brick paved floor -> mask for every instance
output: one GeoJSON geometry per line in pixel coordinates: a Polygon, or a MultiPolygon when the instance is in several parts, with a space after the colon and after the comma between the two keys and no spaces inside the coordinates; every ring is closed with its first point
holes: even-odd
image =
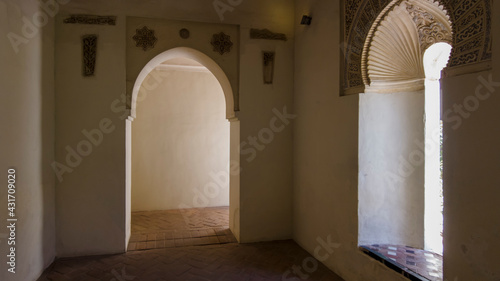
{"type": "Polygon", "coordinates": [[[38,280],[70,281],[92,281],[96,280],[115,281],[162,281],[237,281],[278,280],[339,281],[343,280],[320,263],[315,263],[311,256],[292,240],[246,244],[235,243],[234,237],[228,228],[228,208],[213,208],[144,212],[132,213],[132,234],[128,252],[124,254],[58,259],[50,266],[38,280]]]}
{"type": "Polygon", "coordinates": [[[170,230],[201,229],[221,227],[227,227],[229,224],[229,207],[212,207],[208,208],[203,208],[181,209],[158,211],[133,212],[131,219],[131,229],[132,233],[140,233],[154,231],[170,230]]]}
{"type": "Polygon", "coordinates": [[[291,240],[283,241],[255,243],[249,244],[225,244],[202,246],[190,246],[139,251],[134,251],[118,255],[99,256],[64,259],[60,259],[53,263],[38,281],[52,280],[61,281],[91,281],[95,280],[118,281],[145,280],[164,281],[237,281],[278,280],[341,281],[343,280],[321,264],[314,264],[307,258],[311,256],[291,240]],[[303,279],[293,274],[293,266],[299,267],[303,279]],[[304,260],[308,261],[303,268],[304,260]],[[291,272],[286,276],[287,271],[291,272]]]}
{"type": "Polygon", "coordinates": [[[131,219],[131,236],[129,244],[128,251],[133,251],[151,249],[179,247],[185,246],[236,243],[237,241],[229,229],[229,207],[213,207],[211,208],[199,208],[175,210],[139,212],[133,212],[131,219]]]}

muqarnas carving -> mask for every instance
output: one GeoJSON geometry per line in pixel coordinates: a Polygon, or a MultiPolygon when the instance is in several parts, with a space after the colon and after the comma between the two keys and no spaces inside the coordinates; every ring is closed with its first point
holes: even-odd
{"type": "Polygon", "coordinates": [[[250,38],[253,39],[259,39],[276,40],[280,40],[287,41],[287,38],[285,34],[281,33],[275,33],[267,29],[252,29],[254,28],[250,29],[250,38]]]}
{"type": "Polygon", "coordinates": [[[89,76],[93,76],[95,71],[96,61],[97,39],[97,35],[86,35],[82,37],[83,55],[83,76],[87,77],[89,76]]]}
{"type": "Polygon", "coordinates": [[[213,47],[213,51],[217,52],[222,55],[225,53],[229,53],[233,44],[231,40],[229,35],[227,35],[223,32],[219,32],[221,33],[214,34],[212,37],[211,43],[213,47]]]}
{"type": "Polygon", "coordinates": [[[424,51],[429,47],[434,44],[440,42],[445,42],[451,45],[453,39],[451,33],[445,24],[440,22],[430,13],[415,5],[408,3],[406,8],[409,14],[412,16],[418,30],[421,49],[424,51]]]}
{"type": "Polygon", "coordinates": [[[155,48],[154,47],[158,39],[155,35],[155,31],[151,29],[150,29],[146,26],[143,27],[139,29],[136,29],[136,33],[133,37],[133,38],[136,42],[136,47],[139,47],[146,51],[149,49],[155,48]]]}
{"type": "Polygon", "coordinates": [[[116,25],[116,17],[114,16],[107,16],[85,15],[72,15],[65,19],[64,18],[64,23],[75,24],[84,24],[103,25],[116,25]]]}
{"type": "MultiPolygon", "coordinates": [[[[492,0],[422,0],[417,2],[439,6],[448,13],[449,19],[453,26],[452,41],[453,48],[448,67],[462,66],[491,60],[492,54],[491,48],[492,44],[491,29],[491,14],[492,0]]],[[[363,81],[361,63],[365,41],[371,29],[372,25],[381,13],[386,14],[394,7],[401,4],[403,0],[394,1],[390,0],[347,0],[344,6],[344,40],[346,48],[344,48],[344,88],[346,89],[364,85],[363,81]]],[[[436,25],[426,29],[420,29],[419,32],[440,32],[441,26],[436,25]]],[[[423,43],[425,48],[431,42],[423,43]]],[[[446,41],[450,39],[446,34],[446,41]]],[[[429,39],[426,35],[423,39],[429,39]]]]}
{"type": "Polygon", "coordinates": [[[401,90],[405,87],[409,92],[416,87],[415,79],[425,79],[425,73],[423,63],[425,51],[433,44],[442,42],[452,44],[452,27],[447,12],[442,6],[428,2],[416,0],[407,0],[391,8],[386,14],[375,21],[367,37],[362,54],[361,65],[361,70],[364,86],[375,89],[384,84],[383,88],[387,90],[390,86],[386,83],[396,83],[395,87],[401,90]]]}
{"type": "Polygon", "coordinates": [[[272,84],[273,82],[274,70],[275,52],[263,52],[263,78],[264,84],[272,84]]]}

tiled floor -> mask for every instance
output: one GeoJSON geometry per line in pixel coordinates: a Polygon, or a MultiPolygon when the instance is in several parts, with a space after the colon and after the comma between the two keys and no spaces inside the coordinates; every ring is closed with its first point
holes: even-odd
{"type": "Polygon", "coordinates": [[[236,243],[237,241],[229,229],[229,211],[228,207],[215,207],[207,208],[141,212],[132,212],[131,236],[129,244],[128,251],[133,251],[150,249],[167,248],[198,245],[222,244],[227,243],[236,243]]]}
{"type": "Polygon", "coordinates": [[[342,279],[318,262],[317,267],[311,263],[310,255],[291,240],[246,244],[230,243],[236,241],[227,227],[228,217],[228,208],[206,208],[200,209],[132,213],[132,233],[129,252],[117,255],[97,256],[66,259],[57,259],[44,273],[38,281],[54,280],[59,281],[92,281],[96,280],[115,281],[147,280],[162,281],[234,281],[281,280],[336,281],[342,281],[342,279]]]}
{"type": "Polygon", "coordinates": [[[443,260],[442,256],[431,252],[406,246],[391,245],[383,244],[372,245],[362,246],[382,255],[387,259],[391,260],[397,263],[400,267],[406,271],[411,271],[429,280],[436,281],[443,281],[443,260]]]}
{"type": "Polygon", "coordinates": [[[118,255],[100,256],[65,259],[59,259],[46,271],[39,281],[53,280],[58,281],[93,281],[97,280],[110,281],[178,281],[260,281],[273,280],[280,281],[285,280],[332,281],[341,281],[343,280],[320,263],[315,268],[310,262],[310,255],[291,240],[271,242],[246,244],[235,244],[237,243],[202,246],[191,246],[175,248],[169,248],[130,252],[118,255]],[[307,260],[307,268],[300,266],[307,260]],[[294,270],[301,275],[293,274],[294,270]]]}
{"type": "Polygon", "coordinates": [[[152,231],[159,231],[177,229],[175,230],[194,229],[198,229],[222,227],[227,227],[229,223],[229,207],[213,207],[209,208],[202,208],[182,209],[159,211],[132,212],[131,223],[132,233],[140,233],[152,231]]]}

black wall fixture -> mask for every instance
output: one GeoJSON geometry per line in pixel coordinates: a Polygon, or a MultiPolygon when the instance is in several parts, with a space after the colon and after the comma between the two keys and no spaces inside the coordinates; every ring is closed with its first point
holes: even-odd
{"type": "Polygon", "coordinates": [[[301,21],[301,23],[299,24],[304,25],[310,25],[312,20],[312,17],[307,15],[303,15],[301,21]]]}

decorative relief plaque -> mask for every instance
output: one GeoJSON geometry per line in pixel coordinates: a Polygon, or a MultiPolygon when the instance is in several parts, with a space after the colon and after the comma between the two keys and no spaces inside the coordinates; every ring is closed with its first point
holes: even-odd
{"type": "Polygon", "coordinates": [[[250,29],[250,38],[253,39],[259,39],[276,40],[280,40],[287,41],[287,38],[285,34],[281,33],[275,33],[267,29],[250,29]]]}
{"type": "Polygon", "coordinates": [[[211,43],[213,47],[213,51],[217,52],[222,55],[225,53],[229,53],[233,44],[231,40],[230,41],[230,36],[225,34],[224,32],[219,32],[221,33],[214,34],[212,38],[211,43]]]}
{"type": "Polygon", "coordinates": [[[74,24],[84,24],[103,25],[116,25],[116,17],[114,16],[107,16],[87,15],[72,15],[62,21],[65,23],[74,24]]]}
{"type": "Polygon", "coordinates": [[[83,76],[87,77],[89,76],[93,76],[94,74],[96,62],[97,37],[97,35],[86,35],[82,37],[83,55],[83,76]]]}
{"type": "Polygon", "coordinates": [[[273,84],[274,68],[275,52],[263,52],[263,72],[264,84],[273,84]]]}
{"type": "Polygon", "coordinates": [[[136,42],[136,47],[142,48],[145,52],[146,50],[154,48],[155,45],[158,39],[155,35],[155,31],[150,29],[146,26],[143,27],[139,29],[136,29],[136,33],[133,37],[133,38],[136,42]]]}

